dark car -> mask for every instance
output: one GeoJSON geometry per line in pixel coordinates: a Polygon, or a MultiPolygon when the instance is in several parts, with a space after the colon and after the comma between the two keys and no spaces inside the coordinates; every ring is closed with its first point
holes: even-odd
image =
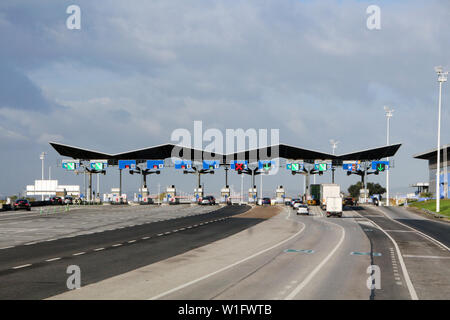
{"type": "Polygon", "coordinates": [[[50,198],[50,204],[55,205],[62,205],[64,202],[64,200],[60,197],[55,196],[55,197],[50,198]]]}
{"type": "Polygon", "coordinates": [[[206,196],[202,198],[200,202],[201,205],[214,205],[216,204],[215,199],[213,196],[206,196]]]}
{"type": "Polygon", "coordinates": [[[31,209],[31,206],[28,200],[26,199],[17,199],[14,204],[13,209],[13,210],[17,210],[24,209],[28,211],[32,210],[31,209]]]}
{"type": "Polygon", "coordinates": [[[270,205],[271,203],[271,199],[269,198],[263,198],[262,201],[262,205],[270,205]]]}

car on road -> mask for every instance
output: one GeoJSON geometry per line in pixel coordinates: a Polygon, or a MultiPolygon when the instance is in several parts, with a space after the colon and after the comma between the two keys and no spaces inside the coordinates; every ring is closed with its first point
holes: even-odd
{"type": "Polygon", "coordinates": [[[298,200],[294,202],[292,206],[293,209],[297,209],[299,206],[303,205],[303,202],[300,200],[298,200]]]}
{"type": "Polygon", "coordinates": [[[31,209],[31,205],[30,202],[26,199],[17,199],[14,204],[13,206],[13,210],[17,210],[24,209],[28,211],[32,210],[31,209]]]}
{"type": "Polygon", "coordinates": [[[269,198],[263,198],[262,201],[262,205],[270,205],[271,203],[271,199],[269,198]]]}
{"type": "Polygon", "coordinates": [[[50,198],[50,204],[55,205],[62,205],[64,202],[62,198],[60,197],[55,196],[55,197],[50,198]]]}
{"type": "Polygon", "coordinates": [[[206,196],[202,198],[200,202],[201,205],[214,205],[216,204],[214,196],[206,196]]]}
{"type": "Polygon", "coordinates": [[[307,205],[303,204],[302,204],[298,206],[297,215],[300,214],[310,215],[309,214],[309,209],[307,205]]]}

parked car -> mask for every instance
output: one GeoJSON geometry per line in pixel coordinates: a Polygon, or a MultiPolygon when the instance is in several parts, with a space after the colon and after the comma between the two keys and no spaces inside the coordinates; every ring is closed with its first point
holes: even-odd
{"type": "Polygon", "coordinates": [[[31,205],[27,199],[17,199],[14,204],[13,209],[13,210],[17,210],[24,209],[28,211],[32,210],[31,209],[31,205]]]}
{"type": "Polygon", "coordinates": [[[65,202],[64,201],[61,197],[54,196],[56,197],[51,197],[50,200],[50,204],[55,205],[61,205],[65,202]]]}
{"type": "Polygon", "coordinates": [[[64,204],[73,204],[73,198],[70,196],[66,196],[64,199],[64,204]]]}
{"type": "Polygon", "coordinates": [[[297,215],[300,214],[310,215],[309,214],[309,209],[307,205],[303,204],[302,204],[298,206],[297,215]]]}
{"type": "Polygon", "coordinates": [[[270,205],[271,203],[271,199],[266,197],[267,198],[263,198],[262,201],[262,205],[270,205]]]}
{"type": "Polygon", "coordinates": [[[202,198],[200,202],[201,205],[214,205],[216,204],[215,199],[213,196],[206,196],[202,198]]]}

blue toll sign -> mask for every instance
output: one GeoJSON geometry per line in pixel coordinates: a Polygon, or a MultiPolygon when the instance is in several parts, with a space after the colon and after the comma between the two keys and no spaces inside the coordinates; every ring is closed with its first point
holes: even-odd
{"type": "Polygon", "coordinates": [[[219,168],[220,164],[218,161],[208,160],[204,160],[203,163],[203,169],[208,170],[214,170],[219,168]]]}
{"type": "Polygon", "coordinates": [[[258,168],[261,170],[269,171],[275,164],[275,161],[269,160],[262,160],[258,161],[258,168]]]}
{"type": "Polygon", "coordinates": [[[379,172],[382,172],[389,169],[389,161],[372,161],[372,170],[375,170],[379,172]]]}
{"type": "Polygon", "coordinates": [[[147,169],[163,169],[164,167],[164,160],[147,160],[147,169]]]}
{"type": "Polygon", "coordinates": [[[188,169],[192,168],[192,161],[190,160],[186,160],[182,161],[178,160],[179,161],[175,161],[175,169],[188,169]]]}
{"type": "Polygon", "coordinates": [[[235,161],[231,161],[230,166],[231,169],[233,170],[240,171],[244,170],[248,168],[248,161],[244,160],[239,160],[235,161]]]}
{"type": "Polygon", "coordinates": [[[136,167],[136,160],[120,160],[118,161],[119,169],[135,169],[136,167]]]}

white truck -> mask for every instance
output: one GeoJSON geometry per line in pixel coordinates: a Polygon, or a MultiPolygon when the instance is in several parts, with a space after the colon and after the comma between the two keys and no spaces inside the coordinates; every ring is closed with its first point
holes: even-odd
{"type": "Polygon", "coordinates": [[[328,197],[327,199],[326,212],[326,216],[329,217],[332,215],[335,215],[339,217],[342,217],[342,198],[340,197],[328,197]]]}
{"type": "Polygon", "coordinates": [[[321,184],[320,189],[320,204],[322,209],[326,211],[327,216],[336,215],[340,217],[342,216],[342,199],[340,191],[340,185],[336,184],[321,184]]]}

